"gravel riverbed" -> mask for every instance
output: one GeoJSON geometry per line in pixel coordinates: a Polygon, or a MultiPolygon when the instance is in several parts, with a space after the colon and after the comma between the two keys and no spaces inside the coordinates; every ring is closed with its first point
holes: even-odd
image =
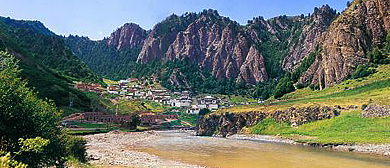
{"type": "MultiPolygon", "coordinates": [[[[112,131],[112,132],[101,134],[89,135],[85,136],[87,143],[87,153],[91,164],[103,167],[108,167],[112,168],[123,167],[161,168],[199,168],[202,166],[192,165],[171,160],[164,159],[154,155],[143,152],[137,151],[137,147],[142,146],[149,143],[150,144],[161,138],[161,132],[157,131],[137,132],[130,132],[112,131]]],[[[295,145],[308,145],[331,150],[351,152],[365,153],[388,156],[390,155],[390,145],[388,144],[381,145],[359,144],[352,145],[336,144],[327,144],[325,145],[317,144],[299,143],[292,140],[274,136],[260,135],[237,134],[227,137],[227,139],[257,141],[275,143],[283,143],[295,145]]],[[[190,134],[193,134],[193,131],[185,131],[190,134]]]]}
{"type": "Polygon", "coordinates": [[[160,158],[160,157],[143,152],[140,152],[133,149],[138,145],[136,144],[145,143],[150,143],[159,138],[159,133],[154,131],[140,132],[128,132],[114,131],[109,133],[89,135],[85,136],[87,143],[87,154],[90,159],[91,164],[103,167],[130,167],[153,168],[200,168],[200,166],[187,164],[160,158]]]}

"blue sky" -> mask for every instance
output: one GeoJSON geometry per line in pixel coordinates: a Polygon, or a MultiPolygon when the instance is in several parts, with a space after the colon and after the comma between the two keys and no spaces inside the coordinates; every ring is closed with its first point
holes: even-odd
{"type": "Polygon", "coordinates": [[[145,29],[150,29],[157,23],[173,13],[180,15],[186,12],[198,12],[210,8],[218,10],[219,14],[229,17],[233,20],[243,24],[254,17],[261,16],[265,18],[269,18],[281,15],[295,15],[311,13],[316,6],[318,7],[327,4],[341,12],[345,7],[347,0],[104,0],[7,0],[0,0],[0,15],[16,19],[37,20],[41,21],[50,29],[56,33],[62,35],[76,34],[90,37],[92,39],[101,39],[108,36],[113,31],[125,23],[130,22],[136,23],[145,29]]]}

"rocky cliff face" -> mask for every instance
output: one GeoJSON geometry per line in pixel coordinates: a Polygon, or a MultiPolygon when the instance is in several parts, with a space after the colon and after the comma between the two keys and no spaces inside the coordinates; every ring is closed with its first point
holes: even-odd
{"type": "Polygon", "coordinates": [[[289,50],[285,58],[282,63],[282,66],[284,70],[292,71],[298,66],[302,59],[309,55],[311,51],[312,52],[316,51],[318,46],[323,42],[321,38],[336,16],[336,11],[331,8],[327,5],[325,5],[320,8],[315,10],[311,17],[304,21],[305,23],[303,27],[297,31],[301,31],[299,38],[297,42],[290,45],[289,50]]]}
{"type": "Polygon", "coordinates": [[[305,83],[319,83],[321,88],[323,88],[340,82],[345,79],[354,72],[355,66],[369,62],[365,54],[374,47],[379,46],[383,43],[386,35],[390,27],[390,2],[386,0],[363,0],[361,1],[354,1],[351,6],[334,21],[328,29],[319,39],[322,43],[321,45],[322,51],[308,71],[301,77],[300,82],[305,83]]]}
{"type": "Polygon", "coordinates": [[[311,107],[298,108],[292,107],[287,110],[279,110],[272,113],[264,112],[231,113],[215,114],[211,114],[207,117],[202,116],[198,119],[198,123],[197,128],[198,128],[197,135],[204,136],[209,136],[213,135],[226,137],[240,132],[242,128],[247,127],[253,126],[262,120],[268,117],[273,119],[279,122],[287,122],[291,123],[291,126],[296,127],[308,122],[332,118],[339,115],[341,109],[337,108],[329,107],[322,107],[315,106],[311,107]]]}
{"type": "Polygon", "coordinates": [[[218,15],[216,11],[210,10],[202,13],[192,22],[182,30],[174,28],[163,36],[156,36],[158,30],[153,30],[146,41],[138,58],[138,62],[147,63],[153,60],[162,60],[162,61],[188,58],[193,62],[197,63],[202,67],[208,70],[218,78],[237,78],[253,84],[260,81],[264,81],[269,78],[265,69],[263,57],[253,44],[247,34],[240,25],[228,19],[218,15]],[[173,41],[170,43],[165,43],[168,41],[173,41]]]}
{"type": "Polygon", "coordinates": [[[107,44],[110,48],[112,46],[116,48],[118,51],[127,48],[125,49],[139,48],[141,47],[147,35],[146,31],[139,26],[139,25],[132,23],[127,23],[122,26],[123,27],[118,28],[115,32],[111,33],[111,34],[107,42],[107,44]]]}
{"type": "MultiPolygon", "coordinates": [[[[186,58],[211,73],[214,77],[235,79],[239,82],[244,82],[253,84],[271,79],[281,79],[286,71],[294,72],[304,58],[312,52],[318,52],[314,62],[307,71],[303,73],[299,79],[299,83],[308,83],[319,84],[323,88],[342,81],[354,72],[356,65],[368,63],[366,55],[372,48],[382,44],[390,26],[390,5],[388,0],[355,0],[350,7],[339,15],[327,5],[315,9],[311,16],[281,16],[265,20],[261,17],[253,18],[244,27],[226,17],[221,16],[214,10],[205,10],[200,13],[187,13],[181,16],[171,15],[165,20],[155,25],[153,29],[148,33],[136,24],[126,24],[111,34],[110,38],[102,40],[109,46],[114,46],[118,52],[127,49],[141,48],[121,55],[131,55],[126,64],[136,59],[138,63],[146,64],[156,61],[184,60],[186,58]]],[[[178,84],[187,82],[176,80],[180,73],[171,76],[170,84],[178,84]]],[[[102,52],[92,51],[90,55],[98,55],[102,52]]],[[[93,62],[95,57],[86,57],[93,62]]],[[[98,61],[104,62],[106,58],[98,61]]]]}

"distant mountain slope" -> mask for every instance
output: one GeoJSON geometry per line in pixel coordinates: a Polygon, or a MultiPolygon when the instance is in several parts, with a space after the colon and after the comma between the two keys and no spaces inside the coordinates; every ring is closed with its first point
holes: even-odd
{"type": "Polygon", "coordinates": [[[73,102],[73,107],[85,110],[89,108],[89,99],[80,91],[73,89],[73,80],[81,81],[100,82],[99,78],[76,56],[71,51],[65,44],[63,39],[53,33],[37,21],[23,21],[0,17],[0,50],[6,50],[14,55],[21,60],[20,65],[22,72],[22,77],[28,80],[29,87],[33,87],[39,92],[38,95],[42,98],[48,98],[54,100],[57,106],[68,106],[72,100],[73,102]]]}
{"type": "Polygon", "coordinates": [[[193,13],[188,13],[182,16],[173,15],[156,25],[146,39],[139,55],[137,61],[141,63],[148,63],[152,61],[159,60],[164,61],[177,59],[182,60],[187,57],[194,63],[211,72],[214,77],[221,78],[226,78],[237,79],[237,81],[252,84],[282,77],[284,73],[284,69],[293,71],[295,67],[299,65],[300,61],[310,54],[302,47],[310,47],[315,48],[316,44],[312,40],[323,33],[336,15],[336,11],[326,5],[319,9],[317,7],[313,14],[309,16],[281,16],[265,20],[261,17],[248,21],[248,25],[242,26],[226,17],[221,16],[214,10],[205,10],[199,14],[193,13]],[[303,43],[308,46],[302,46],[303,43]],[[282,60],[286,60],[284,64],[282,60]]]}
{"type": "MultiPolygon", "coordinates": [[[[221,16],[214,10],[205,10],[199,13],[187,13],[181,16],[173,15],[158,23],[147,33],[135,33],[144,31],[134,24],[127,24],[113,33],[110,38],[95,42],[78,37],[68,37],[67,42],[75,53],[87,63],[95,72],[109,77],[122,78],[154,74],[158,75],[166,87],[173,89],[190,89],[203,92],[204,85],[198,85],[209,81],[207,86],[227,81],[231,87],[246,86],[247,93],[261,94],[266,96],[271,94],[280,96],[295,89],[294,83],[301,87],[309,85],[318,85],[320,89],[339,83],[353,75],[357,66],[369,63],[368,54],[376,47],[381,47],[389,30],[390,25],[390,2],[386,0],[355,0],[344,12],[340,13],[326,5],[319,8],[315,7],[313,14],[294,16],[279,16],[265,20],[261,17],[254,18],[245,25],[241,25],[227,17],[221,16]],[[230,84],[233,80],[237,84],[230,84]],[[268,92],[266,95],[260,92],[268,92]]],[[[212,93],[217,92],[224,89],[214,88],[212,93]]]]}
{"type": "Polygon", "coordinates": [[[65,38],[66,43],[67,43],[75,54],[80,58],[96,73],[103,76],[116,79],[129,77],[132,73],[132,68],[131,67],[136,60],[144,40],[146,38],[147,32],[135,24],[124,24],[123,26],[111,34],[110,38],[106,38],[102,40],[94,41],[86,37],[82,37],[70,35],[70,36],[65,38]]]}

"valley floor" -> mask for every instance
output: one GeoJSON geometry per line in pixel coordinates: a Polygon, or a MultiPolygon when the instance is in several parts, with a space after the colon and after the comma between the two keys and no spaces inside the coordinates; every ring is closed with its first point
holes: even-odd
{"type": "MultiPolygon", "coordinates": [[[[173,133],[176,131],[157,131],[135,132],[131,132],[111,131],[113,132],[84,136],[87,140],[87,154],[90,159],[89,163],[95,167],[99,167],[120,168],[124,167],[141,168],[145,167],[152,168],[158,167],[197,168],[202,166],[193,165],[171,160],[147,153],[142,148],[142,146],[148,146],[148,144],[152,144],[162,138],[162,134],[173,133]]],[[[390,151],[390,145],[371,145],[368,144],[364,145],[352,145],[322,146],[323,148],[331,150],[350,152],[368,153],[382,155],[389,155],[390,151]]],[[[268,143],[284,144],[299,145],[308,145],[310,144],[297,142],[286,138],[282,138],[278,136],[266,135],[242,134],[236,134],[226,138],[228,140],[247,142],[256,141],[268,143]]],[[[225,141],[224,138],[221,138],[221,141],[225,141]]],[[[193,134],[193,131],[188,133],[193,134]]]]}
{"type": "Polygon", "coordinates": [[[125,167],[133,167],[140,168],[144,167],[153,168],[161,167],[180,168],[199,168],[199,166],[186,164],[174,161],[163,159],[157,156],[153,155],[143,152],[137,151],[137,145],[141,144],[151,143],[160,137],[158,132],[153,131],[141,132],[130,132],[112,131],[108,133],[89,135],[85,136],[87,143],[87,154],[90,159],[90,163],[99,167],[108,167],[112,168],[125,167]]]}

